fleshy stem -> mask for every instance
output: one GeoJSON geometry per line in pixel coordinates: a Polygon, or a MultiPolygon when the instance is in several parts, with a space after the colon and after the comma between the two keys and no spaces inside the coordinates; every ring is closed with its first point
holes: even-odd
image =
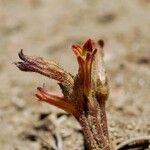
{"type": "Polygon", "coordinates": [[[54,62],[50,62],[40,57],[36,57],[24,55],[23,50],[19,53],[19,56],[22,61],[18,62],[15,62],[15,64],[20,70],[39,73],[50,78],[57,80],[60,87],[62,91],[63,95],[57,94],[57,95],[53,93],[48,91],[45,87],[37,87],[36,97],[40,100],[56,106],[74,115],[74,116],[78,121],[82,127],[84,135],[86,140],[87,146],[90,150],[112,150],[108,132],[107,119],[105,109],[106,101],[108,97],[108,88],[104,65],[103,60],[103,50],[104,42],[100,39],[96,44],[90,39],[85,42],[85,43],[82,47],[78,45],[73,45],[72,49],[76,56],[79,65],[79,69],[77,74],[78,75],[74,76],[67,72],[54,62]]]}

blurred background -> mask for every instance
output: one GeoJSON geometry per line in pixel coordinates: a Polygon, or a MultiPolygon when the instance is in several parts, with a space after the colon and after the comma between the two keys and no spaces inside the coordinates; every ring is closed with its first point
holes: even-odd
{"type": "Polygon", "coordinates": [[[109,127],[111,139],[117,144],[130,138],[146,135],[150,135],[150,72],[150,0],[114,0],[110,1],[102,0],[21,0],[0,0],[0,92],[0,149],[7,150],[84,150],[83,138],[80,126],[72,116],[57,108],[37,101],[34,95],[37,86],[41,86],[44,82],[51,91],[56,91],[60,92],[57,83],[54,81],[33,73],[24,73],[18,70],[12,63],[19,60],[17,54],[22,48],[26,54],[44,57],[48,59],[57,61],[61,65],[68,71],[75,75],[77,72],[77,62],[71,50],[71,45],[76,43],[81,44],[89,38],[94,40],[103,39],[105,42],[104,53],[105,51],[105,62],[109,80],[110,90],[109,100],[107,104],[108,118],[109,127]]]}

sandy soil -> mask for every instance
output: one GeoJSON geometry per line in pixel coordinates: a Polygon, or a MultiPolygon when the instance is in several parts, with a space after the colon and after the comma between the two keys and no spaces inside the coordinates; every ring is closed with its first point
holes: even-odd
{"type": "Polygon", "coordinates": [[[72,53],[70,48],[73,43],[83,43],[86,39],[91,38],[95,40],[100,39],[104,39],[105,43],[105,61],[110,83],[110,96],[107,106],[110,135],[113,142],[117,144],[130,138],[139,136],[150,135],[150,52],[150,18],[150,0],[114,0],[110,1],[102,0],[46,0],[0,0],[0,92],[0,149],[5,150],[80,150],[84,149],[82,132],[80,126],[72,116],[55,107],[43,103],[39,103],[34,96],[34,92],[36,87],[45,83],[48,88],[53,91],[60,91],[56,82],[36,74],[24,73],[18,70],[11,62],[18,60],[17,53],[22,47],[26,53],[32,55],[42,56],[56,61],[66,69],[74,74],[77,72],[77,64],[75,58],[72,53]]]}

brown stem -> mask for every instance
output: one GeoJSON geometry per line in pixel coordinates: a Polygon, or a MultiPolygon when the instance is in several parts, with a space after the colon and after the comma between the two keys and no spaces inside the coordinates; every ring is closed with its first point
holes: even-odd
{"type": "Polygon", "coordinates": [[[106,103],[105,101],[101,101],[99,104],[99,110],[98,111],[100,112],[98,112],[100,116],[101,117],[97,120],[101,121],[103,132],[107,139],[109,140],[108,127],[107,122],[106,109],[105,110],[106,105],[105,107],[106,103]]]}
{"type": "MultiPolygon", "coordinates": [[[[83,134],[84,132],[86,142],[89,149],[90,150],[110,150],[112,149],[110,144],[109,142],[109,138],[105,136],[102,128],[103,128],[100,123],[99,124],[98,117],[94,115],[96,114],[88,114],[88,116],[87,116],[83,114],[83,115],[80,116],[79,121],[83,129],[83,134]]],[[[96,115],[98,115],[97,113],[96,115]]]]}
{"type": "MultiPolygon", "coordinates": [[[[109,140],[106,116],[105,109],[105,103],[103,103],[95,105],[95,109],[89,110],[89,108],[87,105],[88,108],[86,108],[87,110],[84,109],[84,114],[83,111],[79,118],[77,118],[83,129],[83,134],[84,132],[86,142],[89,149],[90,150],[112,150],[112,148],[109,140]]],[[[95,98],[94,100],[96,100],[95,98]]]]}

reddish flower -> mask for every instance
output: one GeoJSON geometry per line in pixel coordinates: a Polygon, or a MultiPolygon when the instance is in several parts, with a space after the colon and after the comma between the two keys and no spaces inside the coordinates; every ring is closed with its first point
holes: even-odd
{"type": "Polygon", "coordinates": [[[90,39],[86,41],[85,44],[81,47],[78,45],[73,45],[72,48],[74,52],[77,57],[78,62],[79,66],[79,73],[78,71],[79,79],[81,80],[83,87],[85,96],[86,95],[88,95],[90,91],[91,87],[91,79],[92,81],[91,76],[92,64],[94,59],[95,53],[96,55],[97,49],[95,47],[95,43],[90,39]]]}
{"type": "Polygon", "coordinates": [[[21,61],[15,63],[18,68],[23,71],[35,72],[43,75],[50,78],[57,80],[60,87],[62,91],[62,95],[51,92],[44,87],[38,87],[36,93],[36,97],[41,101],[43,101],[58,107],[70,113],[72,113],[81,125],[82,126],[86,141],[89,149],[94,150],[101,149],[110,150],[111,146],[109,142],[108,130],[107,125],[107,120],[105,112],[105,102],[108,96],[108,88],[107,83],[103,61],[103,53],[102,49],[105,43],[101,40],[98,41],[98,43],[95,43],[90,39],[85,42],[82,47],[78,45],[73,45],[72,48],[76,56],[79,65],[79,69],[78,73],[75,77],[69,73],[57,64],[51,61],[46,60],[40,57],[36,57],[32,56],[24,55],[23,50],[20,51],[19,56],[21,61]]]}

